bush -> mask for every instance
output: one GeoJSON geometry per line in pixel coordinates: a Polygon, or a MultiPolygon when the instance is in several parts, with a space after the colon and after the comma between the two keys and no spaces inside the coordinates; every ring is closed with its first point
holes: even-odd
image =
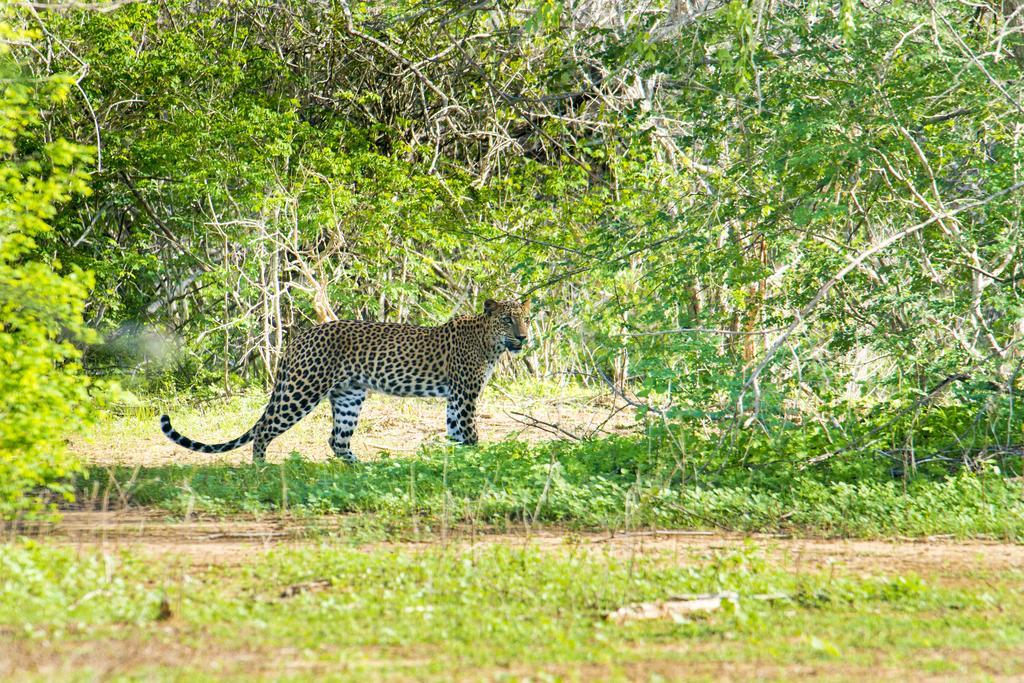
{"type": "Polygon", "coordinates": [[[41,488],[70,495],[70,490],[60,482],[76,467],[62,444],[65,434],[84,423],[92,411],[87,383],[78,372],[79,351],[71,342],[88,337],[83,322],[84,301],[92,281],[88,273],[76,268],[63,271],[58,262],[47,262],[39,256],[35,238],[48,231],[58,204],[88,192],[87,175],[82,169],[90,156],[87,148],[59,139],[45,143],[41,133],[42,111],[65,99],[73,82],[67,77],[28,79],[9,55],[2,38],[27,39],[0,21],[0,170],[0,416],[0,518],[39,510],[46,498],[26,495],[29,490],[41,488]]]}

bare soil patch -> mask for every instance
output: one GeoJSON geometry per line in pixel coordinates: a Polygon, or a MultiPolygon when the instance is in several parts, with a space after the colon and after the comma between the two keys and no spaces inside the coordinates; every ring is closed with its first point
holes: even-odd
{"type": "MultiPolygon", "coordinates": [[[[1024,572],[1024,545],[996,541],[935,538],[908,540],[867,540],[792,538],[769,535],[695,531],[653,530],[613,534],[597,532],[580,533],[548,528],[497,533],[491,529],[456,526],[421,540],[365,544],[371,548],[392,547],[414,550],[447,545],[466,551],[498,544],[529,545],[548,551],[570,550],[626,556],[658,555],[686,564],[722,551],[735,551],[751,544],[785,569],[797,572],[829,570],[859,574],[918,574],[943,584],[956,584],[982,573],[1024,572]]],[[[23,530],[25,534],[83,546],[97,546],[111,550],[124,548],[151,556],[180,559],[211,565],[237,565],[271,549],[298,547],[312,543],[345,542],[347,517],[295,517],[280,515],[246,518],[173,520],[161,512],[134,509],[114,512],[68,512],[60,522],[23,530]]]]}
{"type": "MultiPolygon", "coordinates": [[[[0,649],[0,680],[28,679],[49,681],[64,680],[121,680],[127,671],[134,673],[128,680],[147,680],[146,672],[176,670],[175,680],[188,680],[191,674],[206,680],[212,675],[238,680],[276,680],[297,677],[317,679],[348,674],[350,678],[385,663],[389,669],[415,671],[415,667],[430,660],[412,658],[408,651],[374,651],[382,648],[369,648],[358,652],[346,651],[345,657],[333,662],[315,659],[312,653],[293,648],[267,649],[237,645],[225,647],[214,642],[196,640],[187,630],[169,624],[142,632],[127,627],[123,638],[92,638],[85,632],[82,640],[66,639],[45,643],[32,640],[16,640],[0,649]]],[[[411,673],[406,676],[389,676],[389,680],[417,680],[411,673]]]]}
{"type": "MultiPolygon", "coordinates": [[[[670,658],[629,662],[613,666],[588,664],[575,667],[554,667],[544,670],[546,674],[558,676],[560,680],[578,680],[582,681],[611,680],[648,681],[652,680],[743,681],[782,681],[803,680],[826,681],[912,681],[916,682],[949,681],[950,675],[932,675],[907,671],[896,667],[856,665],[846,662],[827,662],[779,664],[762,661],[730,661],[726,659],[700,659],[700,645],[690,642],[685,642],[675,646],[670,658]]],[[[524,667],[508,669],[497,672],[514,680],[530,680],[531,670],[524,667]]]]}
{"type": "Polygon", "coordinates": [[[66,512],[58,523],[45,523],[20,530],[22,535],[70,544],[84,548],[99,548],[106,551],[130,550],[154,558],[181,559],[188,563],[215,566],[239,565],[251,560],[253,556],[275,549],[306,544],[340,527],[340,523],[316,518],[305,521],[278,515],[261,519],[239,517],[225,520],[193,519],[182,521],[169,518],[165,512],[133,509],[107,512],[66,512]]]}

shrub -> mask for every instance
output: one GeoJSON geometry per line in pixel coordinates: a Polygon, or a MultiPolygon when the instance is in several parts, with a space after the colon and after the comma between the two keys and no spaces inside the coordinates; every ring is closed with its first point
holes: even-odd
{"type": "Polygon", "coordinates": [[[83,321],[84,302],[92,279],[78,268],[62,269],[59,261],[48,262],[39,255],[36,238],[48,231],[58,204],[88,192],[87,176],[82,167],[89,161],[89,149],[60,139],[45,142],[41,130],[43,110],[59,104],[68,94],[73,81],[68,77],[28,78],[10,56],[6,40],[34,38],[5,25],[0,14],[0,155],[0,518],[39,510],[46,498],[26,495],[29,490],[41,488],[70,495],[70,490],[60,483],[75,467],[63,444],[64,435],[84,422],[92,412],[87,384],[78,372],[79,351],[71,342],[88,337],[83,321]]]}

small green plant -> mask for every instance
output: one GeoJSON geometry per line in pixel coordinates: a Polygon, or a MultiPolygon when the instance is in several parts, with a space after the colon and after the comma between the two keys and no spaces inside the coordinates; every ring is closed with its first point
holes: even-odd
{"type": "Polygon", "coordinates": [[[87,553],[80,555],[61,547],[27,541],[6,546],[0,556],[0,623],[16,627],[22,637],[59,633],[70,625],[117,623],[144,623],[158,617],[161,594],[148,583],[144,563],[127,554],[87,553]]]}

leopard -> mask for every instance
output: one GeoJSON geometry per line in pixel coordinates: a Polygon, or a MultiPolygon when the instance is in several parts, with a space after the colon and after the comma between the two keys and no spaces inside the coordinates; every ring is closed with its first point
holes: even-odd
{"type": "Polygon", "coordinates": [[[269,444],[311,412],[325,398],[331,403],[332,429],[327,443],[336,458],[352,465],[359,462],[350,445],[368,391],[403,397],[438,397],[446,399],[447,437],[456,443],[469,446],[479,442],[476,415],[477,402],[503,353],[520,353],[528,342],[530,301],[486,299],[482,314],[458,316],[438,326],[423,326],[401,323],[342,320],[318,324],[297,335],[279,363],[270,397],[262,415],[250,429],[232,441],[215,444],[201,443],[175,431],[167,414],[160,417],[161,431],[178,446],[202,453],[225,453],[252,442],[253,463],[264,463],[269,444]]]}

